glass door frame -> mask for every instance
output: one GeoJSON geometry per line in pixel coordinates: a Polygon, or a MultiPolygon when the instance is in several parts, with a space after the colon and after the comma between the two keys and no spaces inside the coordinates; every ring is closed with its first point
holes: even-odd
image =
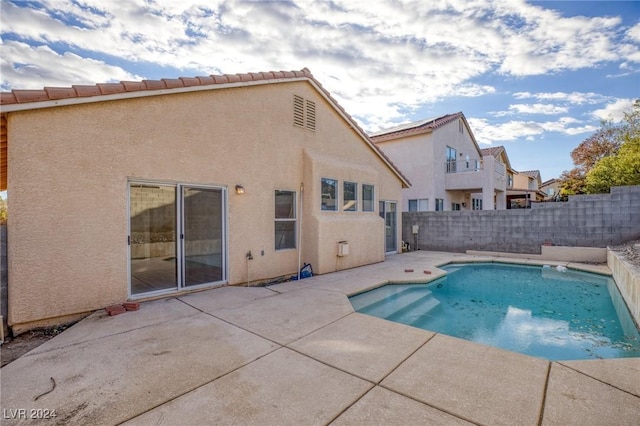
{"type": "Polygon", "coordinates": [[[398,205],[397,201],[385,200],[379,200],[379,214],[384,221],[384,246],[385,254],[394,254],[398,253],[398,210],[398,205]],[[393,222],[392,231],[393,237],[393,248],[390,250],[387,246],[387,238],[386,234],[387,226],[387,214],[389,214],[391,209],[390,208],[391,205],[395,205],[395,219],[393,222]]]}
{"type": "Polygon", "coordinates": [[[228,284],[228,235],[228,190],[226,185],[202,184],[195,184],[173,181],[141,179],[127,179],[126,204],[127,237],[126,241],[127,247],[127,295],[129,300],[145,298],[167,294],[174,294],[186,290],[191,290],[205,288],[212,288],[228,284]],[[131,188],[136,185],[147,185],[166,186],[175,188],[176,198],[175,202],[176,216],[175,228],[176,232],[176,258],[177,266],[176,287],[142,293],[133,294],[131,278],[132,271],[131,258],[131,188]],[[197,285],[185,286],[184,281],[184,225],[184,205],[183,188],[217,189],[221,191],[222,233],[222,277],[220,281],[205,283],[197,285]]]}
{"type": "Polygon", "coordinates": [[[178,195],[178,205],[179,209],[177,215],[179,235],[178,238],[180,241],[177,252],[179,257],[179,270],[178,291],[189,289],[197,289],[205,287],[210,287],[223,284],[227,282],[227,246],[228,248],[227,215],[228,211],[227,206],[227,194],[226,187],[220,186],[181,183],[177,185],[178,195]],[[208,282],[195,285],[186,285],[186,266],[185,243],[186,245],[185,230],[186,219],[185,208],[185,198],[184,193],[185,189],[212,189],[221,191],[221,209],[222,245],[221,260],[222,276],[220,281],[208,282]]]}

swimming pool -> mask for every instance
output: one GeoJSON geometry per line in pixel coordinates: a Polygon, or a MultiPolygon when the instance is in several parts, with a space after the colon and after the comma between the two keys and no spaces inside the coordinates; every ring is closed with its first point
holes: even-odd
{"type": "Polygon", "coordinates": [[[349,298],[356,311],[424,329],[449,335],[480,343],[551,360],[571,360],[605,358],[640,357],[640,334],[612,278],[605,276],[562,268],[491,263],[453,264],[440,267],[449,274],[428,284],[390,284],[349,298]]]}

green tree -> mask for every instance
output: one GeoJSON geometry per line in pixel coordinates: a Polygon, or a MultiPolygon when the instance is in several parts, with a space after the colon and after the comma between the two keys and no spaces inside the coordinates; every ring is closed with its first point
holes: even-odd
{"type": "Polygon", "coordinates": [[[563,172],[560,178],[561,184],[560,195],[569,195],[587,193],[597,193],[608,192],[611,186],[633,185],[640,184],[640,163],[638,157],[640,141],[640,100],[636,100],[630,111],[626,112],[622,121],[615,124],[610,121],[602,121],[600,130],[585,140],[570,153],[576,167],[572,170],[563,172]]]}

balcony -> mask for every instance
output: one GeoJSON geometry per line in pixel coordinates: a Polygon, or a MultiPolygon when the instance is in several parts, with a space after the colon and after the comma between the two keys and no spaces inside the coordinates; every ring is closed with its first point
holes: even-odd
{"type": "Polygon", "coordinates": [[[507,177],[506,168],[504,164],[497,162],[493,162],[493,167],[489,162],[487,166],[494,170],[485,170],[484,165],[481,161],[473,159],[468,160],[450,161],[445,161],[445,190],[463,190],[472,192],[476,191],[481,193],[483,187],[490,183],[492,187],[498,190],[506,191],[506,181],[507,177]]]}

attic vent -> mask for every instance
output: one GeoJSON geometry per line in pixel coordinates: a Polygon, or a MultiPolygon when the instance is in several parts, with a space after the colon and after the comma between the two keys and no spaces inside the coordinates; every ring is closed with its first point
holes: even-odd
{"type": "Polygon", "coordinates": [[[316,130],[316,109],[315,102],[310,101],[306,99],[306,127],[311,130],[314,131],[316,130]]]}
{"type": "Polygon", "coordinates": [[[294,102],[293,106],[294,114],[294,121],[293,119],[294,126],[304,127],[304,100],[301,96],[294,95],[294,102]]]}
{"type": "Polygon", "coordinates": [[[293,122],[294,126],[306,128],[313,131],[316,131],[316,107],[315,102],[305,99],[297,95],[294,95],[293,104],[293,122]]]}

